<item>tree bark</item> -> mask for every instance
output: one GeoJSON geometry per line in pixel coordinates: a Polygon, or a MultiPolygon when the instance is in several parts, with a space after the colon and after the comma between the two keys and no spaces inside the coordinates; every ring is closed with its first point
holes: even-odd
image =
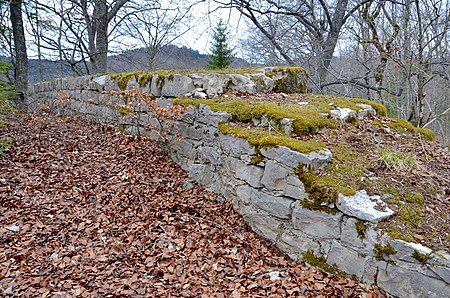
{"type": "Polygon", "coordinates": [[[15,89],[17,93],[18,105],[20,108],[24,108],[25,100],[26,95],[28,86],[28,61],[25,36],[22,15],[22,0],[10,0],[10,20],[12,25],[13,33],[14,44],[15,62],[14,72],[15,80],[15,89]]]}

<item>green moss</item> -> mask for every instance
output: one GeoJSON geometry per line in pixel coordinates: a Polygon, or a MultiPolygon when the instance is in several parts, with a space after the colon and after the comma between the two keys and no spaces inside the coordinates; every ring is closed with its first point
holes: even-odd
{"type": "Polygon", "coordinates": [[[12,139],[0,139],[0,154],[2,154],[6,149],[10,147],[10,146],[13,141],[12,139]]]}
{"type": "Polygon", "coordinates": [[[267,148],[280,146],[284,146],[296,151],[304,153],[309,153],[313,151],[324,149],[326,148],[324,143],[311,140],[312,141],[301,141],[290,137],[285,135],[277,134],[273,134],[267,131],[255,128],[251,129],[241,127],[237,126],[232,127],[225,123],[221,123],[219,126],[219,130],[224,134],[229,134],[237,137],[246,139],[250,144],[258,148],[267,148]]]}
{"type": "Polygon", "coordinates": [[[119,109],[119,113],[120,113],[122,117],[126,117],[127,116],[131,113],[131,110],[132,109],[123,107],[119,109]]]}
{"type": "Polygon", "coordinates": [[[374,246],[373,252],[375,253],[375,258],[378,260],[382,260],[386,261],[391,264],[394,265],[391,261],[385,259],[391,255],[396,254],[397,252],[389,243],[383,246],[382,244],[376,243],[374,246]]]}
{"type": "Polygon", "coordinates": [[[414,155],[410,153],[404,152],[395,151],[387,150],[383,150],[379,152],[379,157],[386,167],[398,170],[410,170],[416,167],[416,160],[414,155]]]}
{"type": "Polygon", "coordinates": [[[348,275],[344,272],[339,269],[336,264],[330,265],[326,263],[326,260],[324,256],[317,256],[310,250],[308,250],[308,251],[302,254],[302,259],[307,263],[311,265],[322,269],[330,273],[335,274],[346,277],[348,277],[348,275]]]}
{"type": "Polygon", "coordinates": [[[0,127],[3,127],[9,124],[9,122],[4,120],[0,118],[0,127]]]}
{"type": "MultiPolygon", "coordinates": [[[[286,105],[282,105],[270,102],[254,102],[243,100],[234,100],[222,102],[215,100],[189,99],[178,99],[173,102],[176,104],[198,106],[202,104],[209,106],[214,111],[221,111],[230,113],[234,116],[234,120],[244,122],[250,122],[254,119],[261,119],[264,115],[271,121],[278,123],[284,118],[288,118],[293,119],[292,126],[294,134],[299,135],[314,133],[325,127],[333,127],[334,125],[332,121],[319,115],[322,111],[320,108],[312,106],[286,105]]],[[[280,126],[275,128],[281,130],[280,126]]]]}
{"type": "Polygon", "coordinates": [[[390,129],[398,132],[401,133],[413,132],[418,134],[422,136],[425,140],[431,141],[435,140],[435,136],[433,132],[431,130],[424,128],[418,128],[414,126],[409,122],[404,119],[392,118],[389,120],[391,121],[386,124],[390,129]]]}
{"type": "Polygon", "coordinates": [[[309,195],[307,199],[305,199],[300,202],[301,206],[308,209],[321,211],[333,214],[337,213],[337,209],[329,207],[329,205],[336,202],[338,198],[338,194],[341,193],[345,195],[354,195],[355,191],[344,186],[340,186],[338,181],[332,178],[330,175],[318,176],[315,171],[309,170],[301,164],[294,172],[304,184],[305,190],[309,195]]]}
{"type": "Polygon", "coordinates": [[[405,197],[406,202],[416,204],[423,206],[425,202],[424,199],[423,195],[420,193],[407,193],[406,192],[405,197]]]}
{"type": "Polygon", "coordinates": [[[256,154],[258,155],[252,157],[250,161],[250,164],[255,165],[256,165],[264,161],[265,157],[260,154],[256,154]]]}
{"type": "Polygon", "coordinates": [[[423,254],[416,250],[415,249],[412,255],[413,258],[424,264],[427,262],[431,255],[431,253],[425,254],[423,254]]]}
{"type": "Polygon", "coordinates": [[[373,107],[376,111],[378,116],[387,116],[386,108],[382,105],[378,103],[376,103],[372,101],[367,99],[357,98],[350,98],[349,100],[354,102],[356,103],[360,103],[369,105],[373,107]]]}
{"type": "Polygon", "coordinates": [[[141,72],[123,72],[125,73],[114,74],[110,74],[109,76],[111,80],[115,80],[120,90],[126,90],[127,88],[128,83],[132,77],[136,77],[137,78],[141,72]]]}
{"type": "Polygon", "coordinates": [[[126,124],[119,123],[118,126],[119,131],[122,133],[126,130],[127,126],[126,124]]]}
{"type": "Polygon", "coordinates": [[[366,238],[366,234],[368,227],[369,229],[370,224],[367,222],[359,220],[358,219],[355,223],[355,227],[359,238],[362,240],[366,238]]]}

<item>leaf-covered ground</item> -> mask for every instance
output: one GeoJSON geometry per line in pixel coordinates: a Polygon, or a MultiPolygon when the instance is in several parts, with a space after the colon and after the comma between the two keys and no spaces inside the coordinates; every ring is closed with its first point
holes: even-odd
{"type": "Polygon", "coordinates": [[[188,179],[187,174],[168,158],[158,146],[149,140],[123,135],[108,127],[69,118],[32,117],[23,116],[11,120],[9,126],[0,128],[0,137],[14,139],[13,145],[0,156],[0,296],[41,297],[266,297],[373,297],[385,296],[378,289],[344,278],[327,274],[292,261],[250,230],[231,206],[188,179]]]}

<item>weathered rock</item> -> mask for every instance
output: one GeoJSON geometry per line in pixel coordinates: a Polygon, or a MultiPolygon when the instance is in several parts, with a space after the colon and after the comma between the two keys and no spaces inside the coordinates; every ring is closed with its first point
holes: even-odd
{"type": "Polygon", "coordinates": [[[445,282],[450,285],[450,256],[447,252],[441,251],[437,251],[439,252],[433,252],[427,262],[426,266],[437,275],[445,282]]]}
{"type": "Polygon", "coordinates": [[[362,120],[369,116],[370,115],[374,116],[376,115],[376,111],[372,106],[367,104],[357,103],[356,105],[362,108],[362,109],[358,111],[358,120],[362,120]]]}
{"type": "Polygon", "coordinates": [[[303,209],[297,201],[294,205],[292,216],[292,221],[293,225],[296,229],[301,230],[305,233],[312,236],[319,238],[328,238],[339,239],[340,235],[340,226],[342,219],[342,212],[334,215],[318,211],[311,210],[304,208],[303,209]]]}
{"type": "Polygon", "coordinates": [[[251,195],[250,203],[259,208],[265,211],[269,214],[278,218],[287,219],[291,217],[292,210],[291,206],[294,200],[284,197],[278,197],[270,195],[260,191],[253,191],[251,195]]]}
{"type": "Polygon", "coordinates": [[[305,234],[301,230],[293,229],[286,229],[282,234],[280,238],[276,244],[278,248],[286,252],[289,256],[295,260],[299,261],[303,260],[302,255],[309,250],[310,251],[317,255],[321,255],[326,254],[320,242],[309,235],[305,234]]]}
{"type": "Polygon", "coordinates": [[[200,146],[197,148],[198,154],[198,160],[203,163],[205,164],[220,165],[222,162],[222,158],[220,153],[216,148],[208,146],[200,146]]]}
{"type": "Polygon", "coordinates": [[[353,110],[349,108],[342,108],[338,107],[335,109],[330,111],[331,116],[334,118],[336,118],[342,121],[347,121],[350,117],[354,117],[357,115],[356,111],[353,110]]]}
{"type": "Polygon", "coordinates": [[[269,159],[273,159],[286,166],[292,168],[297,168],[299,164],[307,165],[313,168],[317,169],[325,167],[330,161],[331,163],[332,156],[331,152],[327,150],[320,150],[309,153],[302,153],[295,151],[283,146],[280,146],[275,148],[261,149],[261,154],[269,159]]]}
{"type": "Polygon", "coordinates": [[[206,105],[201,104],[198,109],[197,120],[198,122],[209,125],[215,126],[217,127],[219,123],[229,121],[230,118],[231,120],[231,116],[229,113],[223,112],[216,112],[212,111],[210,107],[206,105]]]}
{"type": "Polygon", "coordinates": [[[255,147],[251,145],[244,139],[243,139],[228,135],[220,135],[219,139],[221,150],[222,148],[225,152],[229,152],[232,156],[239,157],[242,155],[255,155],[256,153],[255,147]]]}
{"type": "Polygon", "coordinates": [[[358,220],[352,217],[344,216],[341,227],[341,241],[343,245],[353,248],[362,254],[369,255],[373,255],[373,251],[374,245],[377,241],[378,233],[375,229],[375,224],[367,222],[361,222],[359,223],[367,225],[367,229],[362,236],[358,234],[356,227],[358,220]]]}
{"type": "Polygon", "coordinates": [[[366,258],[359,255],[358,252],[343,246],[336,241],[334,239],[327,257],[326,262],[330,265],[336,265],[338,268],[340,270],[355,276],[359,279],[363,277],[365,269],[366,258]]]}
{"type": "Polygon", "coordinates": [[[284,118],[280,120],[280,124],[283,128],[284,133],[287,135],[291,135],[293,131],[292,125],[293,121],[293,119],[288,118],[284,118]]]}
{"type": "Polygon", "coordinates": [[[338,195],[338,200],[336,206],[341,212],[350,216],[355,217],[359,219],[376,223],[394,214],[392,210],[387,207],[387,204],[382,201],[379,196],[368,196],[365,190],[357,191],[355,195],[351,196],[345,196],[341,194],[338,195]]]}
{"type": "Polygon", "coordinates": [[[282,230],[282,221],[269,215],[268,213],[261,210],[257,210],[252,208],[248,208],[247,210],[242,210],[243,216],[246,221],[252,228],[256,233],[262,236],[271,241],[276,242],[277,239],[282,230]]]}
{"type": "Polygon", "coordinates": [[[190,92],[195,92],[195,87],[192,81],[192,79],[187,76],[176,74],[170,76],[165,76],[161,84],[162,84],[161,92],[160,96],[167,97],[181,97],[190,92]]]}
{"type": "Polygon", "coordinates": [[[284,167],[273,161],[269,160],[266,164],[263,176],[261,182],[267,189],[272,190],[282,190],[286,184],[286,179],[289,173],[288,169],[284,167]]]}
{"type": "Polygon", "coordinates": [[[251,186],[255,188],[261,188],[262,186],[261,180],[263,176],[265,170],[261,167],[253,165],[247,165],[243,164],[245,165],[237,169],[236,173],[236,177],[245,181],[251,186]]]}
{"type": "Polygon", "coordinates": [[[411,297],[450,297],[450,285],[441,280],[439,280],[412,270],[403,268],[399,266],[393,266],[381,260],[378,267],[377,284],[378,286],[395,296],[408,298],[411,297]]]}
{"type": "Polygon", "coordinates": [[[394,260],[400,260],[408,262],[418,263],[419,261],[415,258],[413,256],[415,252],[419,253],[423,256],[429,255],[433,252],[432,251],[431,249],[420,244],[408,242],[396,239],[393,239],[389,241],[389,243],[397,252],[394,256],[394,260]]]}

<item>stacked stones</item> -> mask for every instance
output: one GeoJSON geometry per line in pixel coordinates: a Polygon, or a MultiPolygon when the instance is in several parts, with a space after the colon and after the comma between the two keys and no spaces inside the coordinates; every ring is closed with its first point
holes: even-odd
{"type": "MultiPolygon", "coordinates": [[[[397,240],[381,234],[375,229],[377,222],[391,215],[392,211],[386,207],[381,211],[375,207],[384,204],[378,196],[368,196],[363,190],[349,197],[340,194],[333,214],[302,208],[301,201],[309,197],[302,182],[294,172],[300,164],[315,169],[324,168],[332,159],[332,153],[326,150],[316,151],[306,154],[282,146],[257,150],[244,139],[222,134],[219,130],[219,123],[230,121],[231,115],[224,112],[214,112],[207,106],[192,107],[188,112],[173,120],[158,121],[144,108],[137,110],[133,109],[125,116],[120,110],[122,100],[105,91],[119,91],[118,83],[107,76],[94,78],[86,77],[70,79],[61,79],[35,85],[32,105],[46,104],[62,113],[80,116],[114,126],[123,125],[127,133],[143,133],[150,136],[161,134],[161,129],[165,128],[166,145],[170,156],[200,184],[232,201],[235,208],[255,231],[273,242],[295,260],[303,260],[317,266],[316,261],[322,261],[340,272],[344,272],[365,282],[374,283],[397,297],[450,297],[450,254],[446,251],[434,251],[421,245],[397,240]],[[148,129],[148,123],[152,123],[152,128],[157,132],[148,129]],[[65,99],[64,104],[56,104],[65,99]]],[[[209,97],[230,89],[246,91],[273,91],[287,75],[286,69],[270,68],[256,74],[204,74],[174,75],[165,78],[165,84],[156,84],[156,78],[146,86],[139,86],[137,80],[132,78],[126,88],[134,87],[159,97],[163,106],[171,105],[171,98],[183,96],[209,97]]],[[[364,113],[339,109],[332,114],[342,119],[347,115],[355,115],[363,119],[364,113]]],[[[292,76],[287,78],[288,83],[292,86],[292,76]]],[[[305,85],[295,80],[294,85],[305,85]]],[[[290,122],[286,119],[286,131],[290,122]]]]}

